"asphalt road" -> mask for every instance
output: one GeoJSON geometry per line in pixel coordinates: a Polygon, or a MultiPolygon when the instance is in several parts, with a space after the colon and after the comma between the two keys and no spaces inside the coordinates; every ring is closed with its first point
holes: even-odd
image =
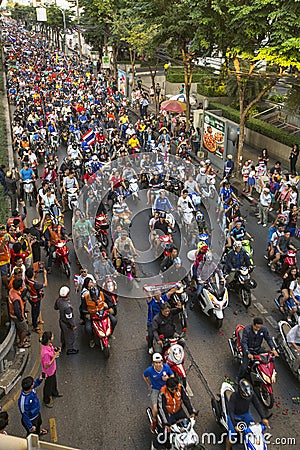
{"type": "MultiPolygon", "coordinates": [[[[144,370],[150,363],[145,341],[147,309],[145,299],[132,295],[127,298],[119,298],[118,323],[112,343],[111,356],[107,362],[98,347],[90,349],[82,326],[78,325],[77,340],[80,351],[78,355],[72,356],[60,355],[57,369],[59,389],[64,397],[56,400],[53,410],[42,407],[42,415],[45,427],[49,428],[49,418],[55,418],[59,443],[87,450],[113,449],[140,450],[150,449],[151,437],[146,412],[149,401],[146,387],[141,376],[144,370]]],[[[255,236],[254,257],[256,266],[254,277],[259,284],[255,292],[256,300],[247,312],[232,294],[221,331],[217,332],[211,321],[200,313],[197,308],[189,312],[188,329],[186,337],[187,349],[186,366],[188,370],[188,382],[193,394],[192,403],[200,412],[196,428],[207,449],[224,449],[224,443],[217,443],[223,430],[215,422],[210,405],[210,392],[217,394],[225,375],[235,376],[238,368],[233,359],[227,342],[237,323],[247,324],[255,316],[260,315],[260,303],[266,311],[262,314],[272,336],[277,334],[272,324],[281,318],[275,307],[273,299],[280,284],[280,278],[270,272],[263,257],[268,231],[257,226],[252,207],[245,203],[244,212],[247,216],[249,232],[255,236]],[[216,433],[210,437],[210,444],[204,433],[216,433]]],[[[278,373],[278,381],[275,386],[276,403],[271,421],[272,443],[277,438],[281,439],[281,443],[269,445],[271,449],[300,449],[299,418],[300,407],[292,404],[291,397],[300,396],[299,385],[283,362],[278,360],[276,366],[278,373]],[[286,438],[296,438],[296,444],[284,444],[286,438]]],[[[58,316],[53,307],[59,288],[64,284],[70,284],[72,301],[78,320],[79,294],[74,293],[73,276],[78,270],[70,243],[72,274],[70,280],[55,267],[49,278],[49,284],[42,307],[43,317],[45,321],[44,330],[51,329],[56,336],[55,343],[59,344],[58,316]]],[[[142,251],[148,250],[148,226],[149,210],[136,215],[131,228],[131,234],[138,249],[142,251]]],[[[21,425],[16,403],[10,410],[10,434],[24,436],[24,430],[21,425]]],[[[143,274],[154,275],[157,270],[157,262],[152,262],[143,267],[143,274]]],[[[66,215],[66,228],[70,231],[70,216],[66,215]]],[[[51,440],[51,434],[44,439],[51,440]]],[[[31,339],[39,339],[34,334],[31,339]]],[[[141,286],[136,291],[141,292],[141,286]]]]}

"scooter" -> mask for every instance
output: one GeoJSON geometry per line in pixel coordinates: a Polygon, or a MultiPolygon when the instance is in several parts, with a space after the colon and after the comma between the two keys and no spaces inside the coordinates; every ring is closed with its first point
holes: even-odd
{"type": "MultiPolygon", "coordinates": [[[[274,301],[280,313],[286,318],[289,314],[293,307],[291,302],[289,298],[286,302],[285,301],[283,306],[284,312],[281,311],[281,299],[283,298],[283,294],[281,293],[278,297],[274,299],[274,301]]],[[[297,324],[300,317],[300,306],[298,306],[297,311],[292,315],[291,320],[293,324],[297,324]]]]}
{"type": "Polygon", "coordinates": [[[250,307],[252,301],[251,290],[256,288],[257,284],[255,280],[251,278],[250,272],[250,268],[244,266],[239,268],[236,272],[234,280],[229,284],[228,289],[233,289],[239,296],[243,304],[246,308],[250,307]]]}
{"type": "Polygon", "coordinates": [[[176,335],[172,338],[164,338],[162,335],[161,337],[163,344],[163,349],[162,353],[165,361],[170,367],[174,373],[176,373],[178,378],[182,383],[185,388],[186,386],[186,370],[184,366],[184,359],[185,355],[184,353],[184,349],[180,342],[183,342],[182,337],[185,334],[183,333],[179,335],[176,335]]]}
{"type": "Polygon", "coordinates": [[[55,263],[60,269],[61,266],[68,279],[70,276],[70,270],[69,253],[69,249],[67,245],[67,240],[60,240],[55,243],[55,251],[53,252],[53,256],[55,263]]]}
{"type": "Polygon", "coordinates": [[[133,286],[133,282],[134,278],[133,273],[133,264],[130,258],[122,256],[123,257],[118,257],[116,260],[116,270],[120,273],[126,277],[126,285],[131,289],[133,286]]]}
{"type": "Polygon", "coordinates": [[[139,187],[138,182],[136,178],[133,178],[129,180],[129,191],[134,201],[135,200],[139,200],[139,187]]]}
{"type": "Polygon", "coordinates": [[[107,220],[107,215],[105,214],[100,214],[95,217],[95,224],[96,236],[97,238],[104,247],[107,247],[109,243],[108,234],[107,229],[109,228],[109,224],[107,220]]]}
{"type": "Polygon", "coordinates": [[[92,325],[94,336],[98,339],[100,346],[105,358],[108,359],[110,355],[110,346],[109,339],[112,334],[112,326],[111,321],[109,317],[109,313],[105,310],[103,310],[91,315],[92,325]]]}
{"type": "MultiPolygon", "coordinates": [[[[274,396],[273,385],[276,381],[277,371],[276,373],[274,362],[273,363],[274,357],[272,353],[266,351],[266,352],[253,355],[253,360],[249,360],[249,364],[247,372],[250,380],[257,395],[267,409],[271,409],[274,404],[274,396]]],[[[243,357],[241,342],[244,326],[239,324],[235,330],[232,337],[228,340],[231,351],[235,359],[241,362],[243,357]]]]}
{"type": "Polygon", "coordinates": [[[75,186],[74,188],[71,188],[67,189],[67,200],[68,208],[72,211],[77,208],[78,208],[78,190],[75,186]]]}
{"type": "Polygon", "coordinates": [[[177,283],[178,287],[178,290],[169,298],[169,302],[172,308],[175,308],[180,301],[181,305],[181,311],[178,316],[182,329],[183,332],[185,332],[187,327],[187,303],[189,299],[188,295],[186,291],[186,286],[182,283],[177,283]]]}
{"type": "MultiPolygon", "coordinates": [[[[169,445],[166,447],[170,450],[181,450],[194,449],[198,448],[199,442],[199,437],[194,429],[195,423],[195,418],[188,418],[182,419],[178,421],[170,427],[170,433],[169,438],[163,431],[162,421],[158,415],[157,420],[158,425],[155,432],[158,436],[159,432],[160,434],[162,444],[164,442],[169,445]]],[[[149,406],[146,411],[151,425],[153,418],[152,411],[149,406]]],[[[150,449],[152,450],[154,449],[153,444],[150,449]]]]}
{"type": "MultiPolygon", "coordinates": [[[[275,272],[282,276],[291,268],[297,265],[296,250],[288,250],[286,254],[285,255],[281,255],[280,259],[274,264],[275,272]]],[[[268,262],[268,266],[271,267],[271,263],[273,261],[269,259],[268,256],[265,256],[268,262]]]]}
{"type": "Polygon", "coordinates": [[[287,333],[291,330],[291,326],[288,322],[284,321],[280,321],[278,324],[279,330],[279,334],[276,338],[272,338],[276,349],[279,354],[286,362],[290,368],[295,377],[300,381],[300,355],[297,351],[291,344],[287,342],[287,333]]]}
{"type": "Polygon", "coordinates": [[[28,201],[30,206],[32,206],[34,198],[33,195],[34,187],[34,183],[32,179],[27,179],[29,180],[25,180],[22,182],[23,186],[25,201],[28,201]]]}
{"type": "Polygon", "coordinates": [[[228,291],[225,285],[220,282],[219,276],[216,272],[208,281],[204,286],[202,290],[197,299],[199,305],[204,314],[211,317],[215,317],[215,325],[218,330],[222,327],[224,316],[224,310],[228,305],[229,300],[228,295],[228,291]]]}
{"type": "MultiPolygon", "coordinates": [[[[241,439],[246,450],[266,450],[267,446],[265,441],[264,434],[263,434],[266,428],[264,424],[259,423],[255,423],[247,425],[242,422],[240,422],[241,439]]],[[[211,404],[213,412],[217,422],[227,430],[228,430],[228,423],[227,419],[228,415],[228,403],[232,394],[236,391],[231,384],[227,382],[223,382],[221,388],[218,400],[214,396],[211,400],[211,404]]]]}

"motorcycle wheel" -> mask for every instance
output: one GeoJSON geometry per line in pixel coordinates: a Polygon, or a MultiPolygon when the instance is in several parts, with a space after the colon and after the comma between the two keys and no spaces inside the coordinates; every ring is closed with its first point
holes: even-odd
{"type": "Polygon", "coordinates": [[[220,404],[215,397],[211,398],[211,405],[214,416],[215,416],[216,422],[219,422],[222,414],[220,404]]]}
{"type": "Polygon", "coordinates": [[[99,236],[100,241],[103,246],[106,247],[107,247],[109,243],[108,240],[108,236],[106,234],[102,233],[100,233],[99,236]]]}
{"type": "Polygon", "coordinates": [[[217,318],[215,318],[215,326],[218,330],[221,329],[223,323],[223,319],[217,318]]]}
{"type": "Polygon", "coordinates": [[[264,406],[268,409],[272,409],[274,405],[274,394],[269,392],[264,385],[261,385],[260,389],[259,390],[259,396],[264,406]]]}
{"type": "Polygon", "coordinates": [[[70,270],[70,264],[68,263],[63,263],[63,270],[67,277],[69,278],[71,273],[70,270]]]}
{"type": "Polygon", "coordinates": [[[110,355],[110,348],[108,347],[104,347],[103,350],[103,352],[105,359],[108,359],[110,355]]]}
{"type": "Polygon", "coordinates": [[[246,308],[250,307],[252,299],[251,298],[251,292],[246,290],[247,289],[242,288],[241,291],[241,299],[243,304],[246,308]]]}
{"type": "Polygon", "coordinates": [[[33,201],[32,203],[32,201],[33,197],[32,199],[32,194],[28,194],[29,200],[29,204],[31,208],[32,206],[33,201]]]}

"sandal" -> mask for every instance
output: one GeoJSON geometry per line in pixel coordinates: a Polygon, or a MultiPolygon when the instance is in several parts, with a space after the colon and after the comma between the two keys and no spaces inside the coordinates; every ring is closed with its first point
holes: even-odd
{"type": "Polygon", "coordinates": [[[34,328],[33,331],[39,334],[42,334],[44,332],[38,327],[36,328],[34,328]]]}
{"type": "Polygon", "coordinates": [[[27,348],[31,346],[32,345],[28,342],[24,342],[21,346],[19,343],[18,348],[27,348]]]}
{"type": "Polygon", "coordinates": [[[39,320],[38,322],[39,324],[43,324],[46,323],[42,320],[39,320]]]}
{"type": "Polygon", "coordinates": [[[50,432],[46,429],[41,429],[40,431],[40,435],[45,435],[49,433],[50,432]]]}
{"type": "Polygon", "coordinates": [[[281,305],[279,308],[280,312],[284,314],[284,307],[281,305]]]}

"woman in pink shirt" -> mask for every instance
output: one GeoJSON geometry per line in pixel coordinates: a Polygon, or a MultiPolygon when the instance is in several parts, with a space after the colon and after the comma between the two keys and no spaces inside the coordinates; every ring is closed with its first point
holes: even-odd
{"type": "Polygon", "coordinates": [[[51,331],[45,331],[42,336],[41,340],[42,346],[41,353],[41,357],[42,373],[44,374],[45,380],[43,392],[43,401],[46,407],[53,408],[53,397],[62,397],[62,395],[58,393],[57,387],[56,372],[56,358],[60,355],[61,349],[56,347],[53,347],[52,343],[54,336],[51,331]]]}

